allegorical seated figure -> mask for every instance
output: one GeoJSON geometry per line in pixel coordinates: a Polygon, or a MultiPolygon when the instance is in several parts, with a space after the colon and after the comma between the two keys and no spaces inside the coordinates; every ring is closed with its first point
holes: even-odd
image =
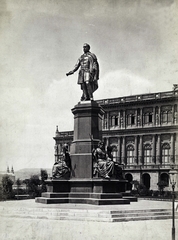
{"type": "MultiPolygon", "coordinates": [[[[114,162],[114,169],[113,178],[121,180],[124,179],[123,173],[122,169],[121,164],[117,163],[119,162],[114,162]]],[[[112,152],[113,148],[112,146],[108,146],[107,149],[107,154],[108,158],[110,158],[113,162],[113,156],[112,152]]]]}
{"type": "Polygon", "coordinates": [[[113,161],[113,157],[112,152],[113,147],[112,146],[108,146],[107,148],[107,152],[105,152],[104,148],[104,144],[103,142],[99,142],[98,145],[98,149],[97,147],[94,151],[93,149],[93,162],[94,160],[93,169],[94,167],[93,172],[94,177],[99,176],[97,177],[102,177],[108,179],[112,178],[119,179],[119,180],[124,179],[123,174],[122,168],[120,164],[116,162],[113,161]]]}
{"type": "Polygon", "coordinates": [[[94,166],[94,170],[93,174],[94,176],[98,175],[98,176],[106,179],[110,179],[110,178],[114,173],[114,164],[113,160],[109,157],[104,148],[104,144],[103,142],[99,142],[98,144],[98,148],[96,148],[93,152],[94,162],[95,160],[94,166]]]}
{"type": "Polygon", "coordinates": [[[60,178],[68,178],[66,179],[70,178],[71,168],[71,160],[70,155],[68,151],[68,145],[66,144],[64,144],[62,153],[59,155],[58,160],[56,163],[54,163],[52,171],[52,177],[55,178],[59,179],[60,178]]]}

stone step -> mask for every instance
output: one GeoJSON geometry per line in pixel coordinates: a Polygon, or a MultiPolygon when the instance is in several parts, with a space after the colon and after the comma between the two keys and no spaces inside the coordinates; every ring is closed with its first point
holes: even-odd
{"type": "MultiPolygon", "coordinates": [[[[95,212],[97,211],[92,212],[74,211],[65,211],[57,212],[51,211],[47,212],[39,211],[41,212],[35,211],[21,211],[16,210],[12,211],[4,211],[3,213],[9,214],[26,215],[32,215],[37,216],[35,215],[42,216],[66,216],[87,217],[93,217],[106,218],[110,218],[110,217],[114,219],[118,218],[133,217],[141,217],[145,216],[145,213],[133,213],[113,214],[102,212],[95,212]]],[[[146,212],[146,216],[166,216],[171,215],[171,212],[156,212],[150,213],[152,212],[146,212]]]]}
{"type": "Polygon", "coordinates": [[[86,198],[70,198],[72,197],[66,198],[51,198],[39,197],[34,200],[38,203],[50,204],[63,203],[74,203],[87,204],[100,205],[104,205],[121,204],[130,204],[130,201],[127,199],[117,198],[119,199],[104,199],[86,198]]]}
{"type": "MultiPolygon", "coordinates": [[[[1,214],[1,216],[18,218],[33,218],[42,219],[61,220],[67,220],[88,221],[107,222],[120,222],[131,221],[150,220],[156,220],[171,219],[172,217],[172,215],[171,214],[167,215],[156,215],[150,216],[146,215],[138,216],[126,216],[128,215],[117,217],[113,217],[109,216],[103,217],[105,216],[101,216],[81,215],[61,215],[47,214],[49,215],[43,214],[30,214],[24,213],[26,214],[12,213],[1,214]]],[[[176,214],[175,218],[178,219],[178,217],[176,214]]]]}
{"type": "Polygon", "coordinates": [[[122,198],[122,194],[118,193],[82,193],[72,192],[74,193],[70,193],[69,196],[69,197],[76,198],[87,198],[102,199],[116,199],[120,198],[118,199],[122,198]]]}
{"type": "Polygon", "coordinates": [[[42,192],[42,197],[51,198],[68,198],[69,197],[69,193],[62,193],[48,192],[44,192],[43,194],[42,192]]]}
{"type": "Polygon", "coordinates": [[[138,200],[138,198],[137,197],[129,196],[123,196],[123,199],[127,199],[131,202],[137,202],[138,200]]]}
{"type": "MultiPolygon", "coordinates": [[[[50,219],[61,220],[70,220],[89,221],[112,222],[135,221],[143,220],[170,219],[172,218],[172,211],[169,209],[159,209],[137,210],[123,210],[113,211],[102,209],[103,210],[89,209],[75,209],[41,208],[21,208],[11,207],[7,208],[3,207],[5,208],[0,208],[0,215],[3,216],[9,217],[32,218],[50,219]]],[[[178,212],[175,212],[175,218],[178,219],[178,212]]]]}
{"type": "Polygon", "coordinates": [[[105,199],[109,199],[113,198],[117,199],[118,198],[122,198],[122,194],[118,193],[84,193],[80,192],[66,193],[60,193],[48,192],[44,192],[46,193],[42,193],[42,197],[51,198],[65,198],[69,197],[74,198],[90,198],[105,199]]]}
{"type": "MultiPolygon", "coordinates": [[[[111,215],[122,214],[128,215],[129,214],[149,214],[149,213],[153,214],[158,212],[161,213],[172,213],[172,209],[134,209],[116,210],[98,209],[92,209],[74,208],[60,208],[42,207],[37,207],[33,208],[25,207],[10,207],[8,208],[0,206],[0,212],[24,212],[29,212],[36,213],[41,212],[46,214],[47,213],[79,213],[96,214],[107,214],[111,215]]],[[[175,212],[175,214],[178,214],[178,212],[175,212]]]]}

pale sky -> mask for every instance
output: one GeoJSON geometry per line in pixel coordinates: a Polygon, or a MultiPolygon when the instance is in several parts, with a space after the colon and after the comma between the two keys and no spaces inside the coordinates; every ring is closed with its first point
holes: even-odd
{"type": "Polygon", "coordinates": [[[52,168],[54,161],[54,140],[56,125],[58,125],[59,131],[73,130],[73,117],[71,110],[79,101],[82,93],[77,82],[78,73],[68,77],[64,74],[73,68],[79,56],[83,53],[82,48],[84,42],[90,43],[92,53],[96,54],[100,67],[99,89],[94,93],[94,99],[118,97],[153,92],[171,91],[173,84],[178,83],[178,14],[177,0],[89,0],[4,0],[0,0],[0,102],[1,112],[0,121],[1,125],[0,132],[1,137],[0,148],[0,170],[5,170],[13,165],[15,171],[22,168],[52,168]]]}

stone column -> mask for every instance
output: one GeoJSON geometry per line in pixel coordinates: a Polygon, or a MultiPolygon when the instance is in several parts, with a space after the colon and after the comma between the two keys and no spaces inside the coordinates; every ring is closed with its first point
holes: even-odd
{"type": "Polygon", "coordinates": [[[152,162],[156,164],[156,136],[154,135],[151,137],[153,138],[153,142],[152,153],[152,162]]]}
{"type": "Polygon", "coordinates": [[[109,112],[107,112],[107,129],[110,129],[110,125],[109,112]]]}
{"type": "Polygon", "coordinates": [[[143,109],[141,107],[140,112],[140,126],[143,126],[143,109]]]}
{"type": "Polygon", "coordinates": [[[153,124],[155,127],[156,123],[156,109],[157,108],[153,107],[153,124]]]}
{"type": "Polygon", "coordinates": [[[156,161],[157,164],[161,164],[161,137],[162,136],[158,135],[157,142],[157,148],[156,161]]]}
{"type": "Polygon", "coordinates": [[[122,139],[122,164],[125,164],[126,162],[125,149],[125,136],[123,136],[122,139]]]}
{"type": "Polygon", "coordinates": [[[136,108],[135,113],[135,126],[138,126],[138,111],[137,113],[138,110],[136,108]]]}
{"type": "Polygon", "coordinates": [[[174,124],[174,104],[172,107],[172,124],[174,124]]]}
{"type": "Polygon", "coordinates": [[[121,140],[119,136],[118,138],[118,144],[117,148],[118,152],[118,162],[121,163],[121,140]]]}
{"type": "Polygon", "coordinates": [[[170,162],[172,165],[175,161],[175,156],[174,151],[175,147],[174,134],[171,134],[171,146],[170,153],[171,157],[170,162]]]}
{"type": "Polygon", "coordinates": [[[161,109],[159,105],[158,110],[158,125],[161,125],[161,109]]]}
{"type": "Polygon", "coordinates": [[[126,114],[124,109],[123,111],[123,128],[127,127],[126,126],[126,115],[125,117],[126,114]]]}
{"type": "Polygon", "coordinates": [[[120,111],[118,113],[118,126],[120,129],[121,125],[120,120],[121,116],[120,111]]]}
{"type": "Polygon", "coordinates": [[[135,136],[135,149],[134,156],[135,154],[134,158],[135,164],[138,164],[138,136],[135,136]]]}
{"type": "Polygon", "coordinates": [[[139,147],[139,165],[142,165],[143,163],[143,137],[141,134],[140,138],[139,147]]]}

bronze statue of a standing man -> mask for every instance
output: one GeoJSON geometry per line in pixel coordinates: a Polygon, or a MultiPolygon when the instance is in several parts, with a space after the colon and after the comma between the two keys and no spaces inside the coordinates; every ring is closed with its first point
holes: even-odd
{"type": "Polygon", "coordinates": [[[80,68],[78,78],[78,84],[80,84],[83,91],[82,98],[81,96],[81,101],[93,100],[93,92],[98,88],[99,70],[99,65],[97,59],[97,58],[94,54],[89,51],[90,49],[90,45],[86,43],[83,46],[83,48],[84,54],[80,56],[73,70],[69,72],[66,74],[67,76],[72,74],[80,68]]]}

